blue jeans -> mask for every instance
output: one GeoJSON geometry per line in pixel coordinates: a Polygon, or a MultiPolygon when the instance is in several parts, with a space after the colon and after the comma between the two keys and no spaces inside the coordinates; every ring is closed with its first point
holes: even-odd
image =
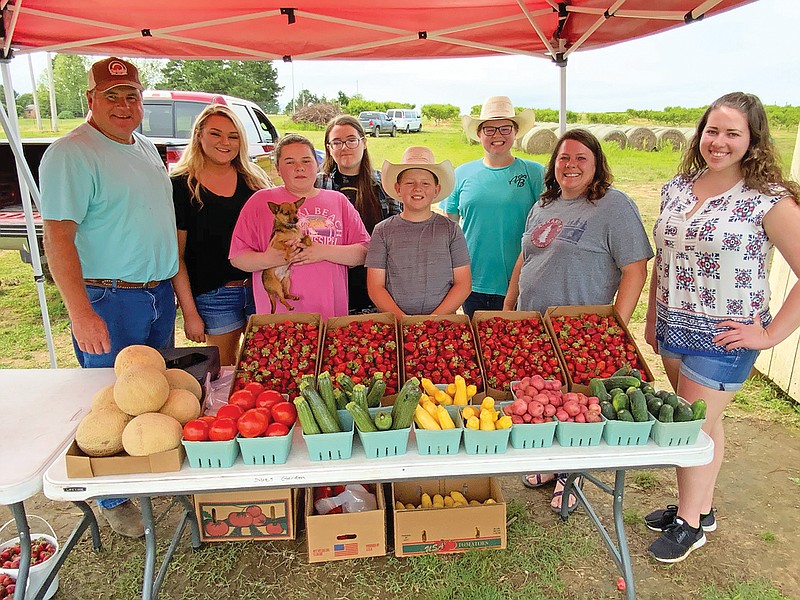
{"type": "Polygon", "coordinates": [[[505,297],[504,295],[486,294],[472,291],[463,303],[462,307],[465,314],[471,319],[475,311],[480,310],[502,310],[505,297]]]}
{"type": "Polygon", "coordinates": [[[245,326],[250,316],[255,313],[255,305],[252,286],[237,286],[235,287],[222,287],[200,294],[194,298],[197,309],[204,322],[206,335],[221,335],[232,332],[245,326]]]}
{"type": "MultiPolygon", "coordinates": [[[[73,347],[79,363],[83,368],[113,367],[116,356],[122,348],[134,344],[141,344],[160,349],[174,347],[175,307],[174,292],[170,281],[166,280],[153,289],[127,289],[86,286],[86,291],[93,309],[105,322],[108,329],[111,342],[111,352],[104,354],[90,354],[80,350],[73,335],[73,347]]],[[[111,509],[125,502],[128,498],[109,498],[96,501],[101,508],[111,509]]]]}

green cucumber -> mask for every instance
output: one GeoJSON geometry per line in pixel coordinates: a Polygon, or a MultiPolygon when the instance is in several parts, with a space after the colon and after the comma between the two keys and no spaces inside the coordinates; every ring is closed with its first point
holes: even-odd
{"type": "Polygon", "coordinates": [[[622,421],[630,422],[634,422],[635,420],[631,413],[627,410],[623,409],[624,410],[617,411],[617,420],[622,421]]]}
{"type": "Polygon", "coordinates": [[[664,402],[659,398],[655,397],[648,401],[647,406],[649,412],[655,417],[657,417],[662,406],[664,402]]]}
{"type": "Polygon", "coordinates": [[[630,406],[630,401],[628,395],[623,392],[616,394],[612,397],[612,403],[613,407],[617,413],[622,410],[629,410],[630,406]]]}
{"type": "Polygon", "coordinates": [[[641,388],[643,392],[645,395],[650,394],[655,394],[655,390],[652,385],[643,382],[641,388]]]}
{"type": "Polygon", "coordinates": [[[600,403],[601,413],[606,419],[611,420],[616,420],[617,417],[616,412],[611,403],[606,401],[600,403]]]}
{"type": "Polygon", "coordinates": [[[644,395],[640,389],[634,389],[628,393],[631,407],[631,413],[636,422],[644,422],[648,420],[648,413],[646,401],[644,395]]]}
{"type": "Polygon", "coordinates": [[[320,428],[323,433],[333,433],[341,431],[338,421],[338,415],[332,414],[318,392],[308,383],[302,382],[300,385],[300,391],[302,395],[308,402],[315,419],[320,428]]]}
{"type": "Polygon", "coordinates": [[[309,435],[322,433],[314,417],[308,402],[302,397],[298,397],[293,400],[294,405],[296,406],[298,418],[299,419],[303,434],[309,435]]]}
{"type": "Polygon", "coordinates": [[[620,388],[624,390],[630,387],[640,387],[641,384],[641,380],[632,376],[613,376],[602,380],[607,390],[610,390],[614,388],[620,388]]]}
{"type": "Polygon", "coordinates": [[[594,396],[598,398],[599,401],[610,401],[611,396],[610,396],[603,383],[603,380],[599,378],[594,378],[590,380],[589,385],[590,396],[594,396]]]}
{"type": "Polygon", "coordinates": [[[697,400],[691,404],[691,408],[693,415],[693,420],[700,420],[706,418],[707,406],[706,401],[702,399],[697,400]]]}
{"type": "Polygon", "coordinates": [[[610,390],[609,389],[609,394],[612,399],[616,394],[621,393],[625,393],[625,391],[621,388],[617,387],[610,390]]]}
{"type": "Polygon", "coordinates": [[[375,415],[373,420],[374,424],[378,431],[385,431],[391,429],[392,422],[391,413],[387,411],[380,411],[375,415]]]}
{"type": "Polygon", "coordinates": [[[356,426],[361,433],[368,432],[374,432],[378,430],[370,417],[369,413],[359,404],[355,402],[349,402],[346,406],[346,410],[352,415],[356,426]]]}
{"type": "Polygon", "coordinates": [[[625,376],[634,377],[642,381],[642,376],[641,372],[637,369],[629,367],[622,367],[613,373],[612,377],[621,376],[625,376]]]}
{"type": "Polygon", "coordinates": [[[667,397],[669,397],[673,393],[666,390],[658,390],[655,395],[661,399],[662,401],[666,401],[667,397]]]}
{"type": "Polygon", "coordinates": [[[664,403],[670,405],[673,409],[677,409],[680,403],[679,397],[676,394],[672,393],[667,395],[664,399],[664,403]]]}
{"type": "Polygon", "coordinates": [[[665,423],[672,423],[674,410],[672,406],[668,404],[664,403],[661,408],[657,417],[660,422],[665,423]]]}
{"type": "Polygon", "coordinates": [[[674,412],[674,422],[685,422],[692,421],[694,417],[691,407],[687,405],[680,404],[674,412]]]}

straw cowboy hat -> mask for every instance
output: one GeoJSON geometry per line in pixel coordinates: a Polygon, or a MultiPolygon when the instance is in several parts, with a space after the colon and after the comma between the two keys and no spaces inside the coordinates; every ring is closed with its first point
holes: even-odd
{"type": "Polygon", "coordinates": [[[435,163],[433,152],[429,148],[421,146],[412,146],[405,150],[401,162],[396,164],[384,161],[381,171],[382,186],[388,195],[395,199],[400,200],[395,188],[398,177],[405,170],[419,168],[427,170],[435,175],[441,188],[439,193],[432,202],[437,202],[447,197],[452,192],[455,183],[454,170],[450,160],[445,160],[439,163],[435,163]]]}
{"type": "Polygon", "coordinates": [[[517,124],[516,139],[520,139],[535,125],[535,116],[533,110],[527,109],[515,116],[514,106],[509,97],[505,96],[491,96],[484,103],[478,118],[465,115],[461,117],[463,127],[468,137],[475,141],[480,141],[478,133],[479,126],[484,122],[491,120],[511,120],[517,124]]]}

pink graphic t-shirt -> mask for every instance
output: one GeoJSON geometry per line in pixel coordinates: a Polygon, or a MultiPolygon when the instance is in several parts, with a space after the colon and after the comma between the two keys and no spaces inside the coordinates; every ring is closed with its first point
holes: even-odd
{"type": "MultiPolygon", "coordinates": [[[[298,211],[298,227],[310,236],[314,243],[332,245],[368,244],[370,238],[358,213],[343,194],[328,190],[319,190],[315,196],[306,199],[298,211]]],[[[291,293],[300,296],[301,300],[288,300],[297,312],[320,313],[322,318],[348,315],[347,266],[326,261],[312,264],[291,266],[291,293]]],[[[297,198],[281,187],[257,191],[243,207],[233,233],[229,258],[233,258],[248,250],[262,252],[268,249],[273,228],[274,216],[267,203],[295,202],[297,198]]],[[[270,300],[262,284],[261,270],[253,273],[253,287],[257,314],[269,313],[271,308],[270,300]]],[[[279,301],[275,313],[289,313],[279,301]]]]}

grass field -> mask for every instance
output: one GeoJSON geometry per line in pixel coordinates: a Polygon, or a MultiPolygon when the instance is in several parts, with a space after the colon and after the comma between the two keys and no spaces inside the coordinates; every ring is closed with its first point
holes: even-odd
{"type": "MultiPolygon", "coordinates": [[[[392,557],[313,565],[306,562],[302,543],[250,543],[210,544],[195,553],[183,541],[170,567],[163,596],[188,599],[233,598],[341,598],[502,599],[619,598],[609,560],[600,541],[585,517],[573,518],[565,525],[537,504],[545,500],[528,494],[525,501],[513,500],[508,505],[508,551],[398,560],[392,557]]],[[[29,368],[49,366],[31,268],[21,263],[16,252],[0,251],[0,368],[29,368]]],[[[61,573],[62,586],[57,598],[135,598],[140,592],[143,559],[142,544],[104,535],[104,551],[95,555],[84,540],[70,557],[61,573]]],[[[699,583],[680,568],[660,569],[649,575],[649,589],[659,591],[653,596],[640,589],[640,597],[670,598],[672,589],[705,600],[781,600],[785,598],[773,582],[731,566],[718,573],[714,564],[700,569],[708,578],[699,583]]],[[[674,174],[680,156],[671,150],[650,153],[606,148],[618,187],[632,196],[640,207],[647,231],[651,230],[658,208],[660,186],[674,174]]],[[[467,145],[460,130],[453,125],[434,127],[426,124],[423,133],[367,139],[376,168],[386,159],[398,161],[406,145],[430,145],[438,160],[449,158],[456,165],[481,156],[480,146],[467,145]]],[[[796,432],[800,418],[797,408],[763,379],[751,380],[737,398],[735,410],[783,424],[796,432]]],[[[71,348],[66,311],[54,285],[45,284],[59,366],[77,367],[71,348]]],[[[669,484],[671,473],[647,471],[630,478],[633,492],[655,493],[669,484]]],[[[640,511],[629,504],[626,520],[634,541],[643,538],[640,511]]],[[[788,169],[795,133],[778,131],[775,136],[788,169]]],[[[632,547],[638,577],[648,571],[641,547],[632,547]]],[[[642,301],[634,317],[635,332],[640,330],[644,305],[642,301]]],[[[300,131],[320,145],[322,130],[300,131]]],[[[275,117],[280,132],[293,131],[289,124],[275,117]]],[[[180,320],[176,330],[178,346],[185,344],[180,320]]],[[[520,155],[544,163],[548,157],[520,155]]],[[[703,555],[699,554],[693,565],[703,565],[703,555]]],[[[762,535],[762,543],[773,542],[762,535]]]]}

